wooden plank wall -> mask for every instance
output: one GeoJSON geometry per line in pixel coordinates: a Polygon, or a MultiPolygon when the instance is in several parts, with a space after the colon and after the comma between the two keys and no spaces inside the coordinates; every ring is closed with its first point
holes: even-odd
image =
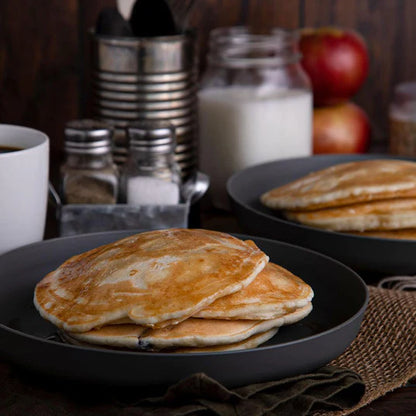
{"type": "MultiPolygon", "coordinates": [[[[51,172],[56,174],[62,155],[63,126],[67,120],[86,115],[86,103],[88,55],[88,28],[93,25],[99,10],[106,5],[114,5],[116,0],[0,0],[0,122],[25,125],[44,130],[51,138],[51,172]]],[[[388,142],[387,120],[388,104],[391,98],[394,85],[402,81],[416,79],[416,55],[413,48],[416,43],[416,1],[412,0],[197,0],[189,18],[190,24],[199,31],[201,62],[204,62],[208,32],[214,27],[232,25],[252,25],[256,30],[264,31],[277,26],[293,29],[306,26],[319,26],[334,25],[356,29],[364,36],[368,44],[371,62],[370,74],[365,84],[354,99],[370,116],[373,127],[373,142],[384,143],[388,142]]]]}

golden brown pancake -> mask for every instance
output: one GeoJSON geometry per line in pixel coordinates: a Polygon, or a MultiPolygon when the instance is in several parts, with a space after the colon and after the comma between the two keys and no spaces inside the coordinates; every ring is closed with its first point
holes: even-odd
{"type": "MultiPolygon", "coordinates": [[[[278,332],[279,328],[274,328],[262,333],[257,334],[242,341],[236,343],[214,346],[195,348],[190,347],[186,348],[180,348],[165,350],[162,352],[177,353],[203,353],[218,352],[236,350],[243,350],[257,347],[272,338],[278,332]]],[[[90,344],[90,343],[80,341],[73,338],[68,334],[62,331],[60,334],[63,340],[71,344],[87,347],[110,348],[107,346],[90,344]]],[[[120,349],[116,347],[110,347],[114,348],[120,349]]],[[[123,348],[121,349],[125,350],[127,349],[123,348]]]]}
{"type": "Polygon", "coordinates": [[[244,320],[230,320],[208,319],[189,318],[176,325],[158,329],[152,329],[137,325],[130,324],[120,325],[111,325],[81,333],[70,333],[66,334],[73,339],[85,343],[138,350],[159,350],[183,347],[200,347],[226,345],[240,342],[259,333],[263,333],[271,329],[299,321],[309,314],[312,309],[312,305],[309,301],[304,307],[292,310],[280,318],[260,321],[244,320]]]}
{"type": "Polygon", "coordinates": [[[251,241],[243,241],[224,233],[204,230],[171,229],[146,232],[131,236],[72,257],[38,283],[35,290],[34,303],[40,314],[58,327],[71,332],[84,332],[120,319],[127,318],[137,324],[156,327],[180,322],[221,297],[235,292],[250,284],[268,261],[268,257],[251,241]]]}
{"type": "Polygon", "coordinates": [[[282,267],[269,262],[266,266],[257,276],[250,285],[235,293],[218,299],[205,308],[193,315],[195,317],[218,319],[243,319],[260,320],[277,318],[286,314],[288,309],[298,308],[304,306],[311,301],[313,294],[311,287],[298,277],[282,267]]]}
{"type": "Polygon", "coordinates": [[[291,210],[312,210],[345,205],[351,205],[356,203],[394,198],[416,197],[416,163],[407,161],[397,160],[381,159],[377,160],[369,160],[339,164],[319,171],[313,172],[306,176],[287,184],[264,193],[261,197],[262,203],[268,207],[274,209],[291,210]]]}
{"type": "Polygon", "coordinates": [[[278,333],[279,328],[273,328],[273,329],[257,334],[242,341],[236,343],[214,346],[195,348],[190,347],[188,348],[181,348],[175,349],[169,352],[180,353],[203,353],[241,350],[255,348],[269,340],[278,333]]]}
{"type": "Polygon", "coordinates": [[[299,212],[293,211],[285,211],[284,215],[289,219],[308,225],[335,231],[357,231],[380,230],[391,230],[416,227],[416,198],[397,198],[388,200],[375,201],[339,207],[330,208],[312,211],[299,212]]]}

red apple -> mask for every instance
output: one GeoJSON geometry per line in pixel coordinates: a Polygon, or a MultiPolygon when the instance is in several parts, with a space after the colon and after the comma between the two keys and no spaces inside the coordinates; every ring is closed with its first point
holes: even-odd
{"type": "Polygon", "coordinates": [[[369,59],[365,41],[356,31],[329,27],[314,29],[303,29],[301,33],[299,47],[303,56],[301,62],[312,83],[315,106],[337,104],[349,100],[358,90],[362,85],[368,73],[369,59]]]}
{"type": "Polygon", "coordinates": [[[350,101],[339,105],[315,108],[313,116],[313,151],[315,154],[322,153],[364,153],[368,148],[370,137],[370,122],[365,112],[358,106],[350,101]]]}

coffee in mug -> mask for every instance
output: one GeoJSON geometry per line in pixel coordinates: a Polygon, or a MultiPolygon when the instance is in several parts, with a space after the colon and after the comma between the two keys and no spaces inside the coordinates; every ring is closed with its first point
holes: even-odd
{"type": "Polygon", "coordinates": [[[0,145],[0,154],[3,153],[8,153],[21,150],[23,149],[19,147],[5,146],[0,145]]]}

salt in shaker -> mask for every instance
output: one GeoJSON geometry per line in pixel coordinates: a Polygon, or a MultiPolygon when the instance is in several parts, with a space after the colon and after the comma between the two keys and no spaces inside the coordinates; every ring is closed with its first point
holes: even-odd
{"type": "Polygon", "coordinates": [[[180,203],[180,192],[181,188],[179,167],[175,161],[174,152],[176,141],[173,127],[170,123],[161,121],[149,121],[134,122],[127,129],[127,135],[129,139],[129,155],[122,169],[121,180],[121,202],[136,206],[145,205],[173,205],[180,203]]]}

